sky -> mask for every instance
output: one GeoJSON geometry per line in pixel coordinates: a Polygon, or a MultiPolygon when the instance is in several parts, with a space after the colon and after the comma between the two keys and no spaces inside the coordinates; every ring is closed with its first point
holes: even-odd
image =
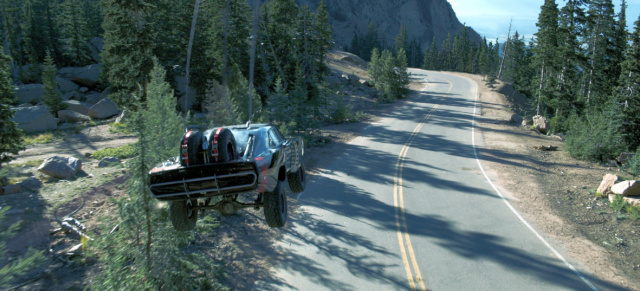
{"type": "MultiPolygon", "coordinates": [[[[497,37],[502,42],[506,40],[510,19],[513,19],[512,28],[512,34],[517,30],[520,35],[524,35],[527,39],[531,38],[537,30],[536,24],[540,10],[540,6],[544,5],[544,0],[448,0],[452,6],[460,22],[465,23],[476,30],[481,36],[485,36],[489,40],[495,40],[497,37]]],[[[634,29],[633,23],[637,20],[640,13],[640,0],[627,0],[627,10],[626,14],[629,31],[634,29]]],[[[621,0],[613,0],[616,13],[620,11],[621,0]]],[[[556,1],[559,9],[564,6],[566,1],[561,0],[556,1]]]]}

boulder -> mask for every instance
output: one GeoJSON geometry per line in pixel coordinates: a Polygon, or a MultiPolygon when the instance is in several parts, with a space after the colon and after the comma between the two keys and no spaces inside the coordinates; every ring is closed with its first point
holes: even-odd
{"type": "Polygon", "coordinates": [[[88,115],[89,109],[89,107],[85,104],[79,101],[73,100],[69,100],[67,101],[63,101],[63,103],[67,106],[67,110],[70,110],[78,113],[84,115],[88,115]]]}
{"type": "Polygon", "coordinates": [[[72,123],[88,121],[92,121],[90,117],[71,110],[61,110],[59,111],[58,112],[58,118],[61,122],[72,123]]]}
{"type": "Polygon", "coordinates": [[[94,94],[89,94],[85,96],[85,102],[89,104],[96,104],[106,97],[101,93],[92,93],[94,94]]]}
{"type": "Polygon", "coordinates": [[[33,176],[31,176],[25,180],[19,183],[18,184],[22,187],[20,188],[28,189],[32,190],[41,188],[43,184],[39,179],[33,176]]]}
{"type": "Polygon", "coordinates": [[[120,115],[116,118],[115,123],[125,123],[128,118],[129,114],[130,115],[127,110],[123,110],[120,115]]]}
{"type": "Polygon", "coordinates": [[[59,91],[63,94],[65,94],[79,90],[79,86],[72,82],[68,80],[61,78],[57,77],[56,79],[58,86],[59,91]]]}
{"type": "Polygon", "coordinates": [[[99,37],[95,37],[91,39],[90,44],[92,46],[98,50],[98,51],[102,51],[104,46],[104,39],[99,37]]]}
{"type": "Polygon", "coordinates": [[[93,118],[102,119],[110,117],[119,114],[120,112],[115,103],[108,98],[105,98],[96,104],[92,106],[89,110],[89,116],[93,118]]]}
{"type": "Polygon", "coordinates": [[[623,196],[623,200],[629,204],[635,206],[640,206],[640,198],[624,197],[623,196]]]}
{"type": "Polygon", "coordinates": [[[79,92],[77,91],[72,91],[74,92],[69,92],[65,94],[62,95],[62,98],[65,100],[79,100],[81,96],[79,92]]]}
{"type": "Polygon", "coordinates": [[[20,85],[15,88],[15,95],[18,99],[18,103],[28,103],[35,104],[41,100],[44,93],[44,84],[29,84],[27,85],[20,85]]]}
{"type": "Polygon", "coordinates": [[[550,127],[549,123],[545,117],[538,115],[537,115],[533,117],[533,124],[536,130],[540,132],[542,134],[546,134],[550,131],[550,127]]]}
{"type": "Polygon", "coordinates": [[[618,176],[610,174],[608,174],[604,176],[603,180],[597,190],[597,194],[598,192],[604,196],[606,196],[612,193],[611,191],[611,187],[616,184],[618,180],[618,176]]]}
{"type": "Polygon", "coordinates": [[[15,112],[14,116],[11,120],[18,123],[18,128],[22,129],[26,132],[36,132],[56,129],[58,121],[48,110],[45,106],[31,106],[29,107],[20,107],[14,108],[15,112]]]}
{"type": "Polygon", "coordinates": [[[611,191],[615,194],[627,196],[640,196],[640,182],[636,181],[624,181],[614,185],[611,187],[611,191]]]}
{"type": "Polygon", "coordinates": [[[84,94],[88,92],[89,90],[89,88],[85,87],[81,87],[79,90],[79,92],[84,94]]]}
{"type": "Polygon", "coordinates": [[[100,54],[103,48],[104,38],[94,37],[88,44],[89,49],[91,53],[91,58],[96,62],[100,62],[101,59],[100,54]]]}
{"type": "Polygon", "coordinates": [[[94,87],[98,84],[100,71],[101,71],[102,64],[94,64],[89,66],[81,67],[70,67],[59,69],[58,73],[62,78],[73,81],[75,83],[81,86],[88,87],[94,87]]]}
{"type": "Polygon", "coordinates": [[[510,122],[518,124],[520,124],[522,123],[524,119],[520,116],[517,114],[512,114],[511,119],[510,117],[510,122]]]}
{"type": "Polygon", "coordinates": [[[76,173],[82,169],[82,162],[76,158],[70,157],[63,157],[55,156],[46,159],[38,168],[39,171],[49,176],[60,179],[65,178],[70,178],[76,175],[76,173]]]}
{"type": "Polygon", "coordinates": [[[16,194],[21,192],[21,188],[19,184],[10,184],[3,187],[3,191],[5,195],[16,194]]]}
{"type": "Polygon", "coordinates": [[[105,157],[99,161],[98,166],[99,168],[108,167],[121,163],[121,160],[117,157],[105,157]]]}

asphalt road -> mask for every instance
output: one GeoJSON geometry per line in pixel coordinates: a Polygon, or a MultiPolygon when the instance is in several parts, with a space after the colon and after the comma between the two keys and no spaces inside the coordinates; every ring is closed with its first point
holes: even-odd
{"type": "Polygon", "coordinates": [[[477,91],[476,83],[464,78],[442,73],[411,70],[413,77],[425,78],[429,82],[423,93],[407,102],[378,122],[366,128],[361,136],[351,141],[344,153],[322,167],[321,173],[309,179],[306,190],[299,197],[301,211],[290,216],[284,238],[279,244],[283,254],[277,261],[274,278],[264,278],[254,285],[257,290],[588,290],[596,288],[612,289],[610,285],[573,268],[553,247],[538,235],[515,213],[491,184],[481,169],[482,153],[474,150],[474,142],[479,149],[483,144],[473,126],[477,91]]]}

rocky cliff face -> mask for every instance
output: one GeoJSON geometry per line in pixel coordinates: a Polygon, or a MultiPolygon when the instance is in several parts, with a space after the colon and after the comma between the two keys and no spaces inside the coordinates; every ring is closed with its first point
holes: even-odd
{"type": "MultiPolygon", "coordinates": [[[[420,40],[423,50],[430,44],[434,36],[439,47],[450,32],[452,36],[463,30],[463,25],[458,20],[450,4],[445,0],[324,0],[328,8],[337,48],[341,48],[350,44],[355,32],[364,35],[368,26],[372,21],[378,28],[378,33],[387,44],[391,45],[402,24],[406,27],[409,41],[415,37],[420,40]]],[[[314,12],[320,0],[296,0],[297,5],[308,5],[314,12]]],[[[482,38],[474,31],[470,29],[469,34],[473,41],[479,42],[482,38]]]]}

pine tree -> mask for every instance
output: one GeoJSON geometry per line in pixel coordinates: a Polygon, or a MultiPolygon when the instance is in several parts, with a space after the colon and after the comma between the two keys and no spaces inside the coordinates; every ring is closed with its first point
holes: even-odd
{"type": "Polygon", "coordinates": [[[10,68],[11,58],[4,54],[4,50],[0,45],[0,130],[2,133],[0,136],[0,169],[2,168],[2,164],[12,160],[11,155],[17,155],[19,151],[23,150],[24,146],[22,144],[22,131],[17,128],[17,124],[11,120],[15,113],[10,109],[9,104],[14,104],[16,101],[11,80],[10,68]]]}
{"type": "MultiPolygon", "coordinates": [[[[188,289],[215,290],[221,287],[214,276],[197,272],[204,270],[216,271],[216,267],[209,258],[194,250],[192,246],[195,236],[195,232],[177,232],[167,222],[169,214],[166,207],[158,208],[148,189],[148,173],[151,168],[160,162],[178,155],[176,143],[183,134],[183,120],[176,110],[176,102],[169,84],[165,82],[166,76],[163,68],[156,59],[149,80],[146,103],[137,107],[141,109],[133,114],[131,122],[138,136],[138,141],[135,145],[137,155],[128,162],[128,172],[131,176],[127,181],[128,196],[118,200],[119,231],[100,238],[97,243],[102,255],[101,259],[104,267],[95,284],[96,289],[121,290],[188,289]]],[[[212,231],[211,219],[205,218],[198,221],[197,231],[212,231]]]]}
{"type": "Polygon", "coordinates": [[[640,136],[640,16],[635,23],[635,28],[633,32],[630,36],[631,43],[626,51],[626,59],[622,64],[622,68],[615,96],[617,103],[621,105],[624,123],[622,127],[623,136],[628,145],[630,150],[634,151],[640,148],[640,139],[637,138],[640,136]]]}
{"type": "Polygon", "coordinates": [[[89,37],[89,33],[85,16],[82,9],[83,7],[81,0],[64,0],[63,7],[63,12],[60,16],[59,22],[61,26],[61,31],[64,38],[64,54],[69,64],[75,66],[82,66],[88,64],[90,59],[87,43],[89,37]]]}
{"type": "Polygon", "coordinates": [[[542,106],[544,102],[554,98],[553,87],[548,85],[556,72],[558,44],[558,37],[557,33],[558,27],[558,9],[554,0],[545,0],[545,4],[541,7],[541,11],[537,25],[538,29],[535,40],[533,65],[537,71],[537,104],[536,115],[542,114],[542,106]]]}
{"type": "Polygon", "coordinates": [[[362,49],[363,55],[360,56],[366,61],[370,61],[372,49],[376,48],[381,49],[381,46],[378,32],[377,27],[372,21],[368,27],[366,33],[362,42],[362,49]]]}
{"type": "Polygon", "coordinates": [[[321,64],[324,60],[325,54],[333,47],[333,43],[332,28],[329,21],[329,15],[326,4],[325,5],[325,0],[321,0],[318,7],[316,11],[314,24],[317,35],[317,39],[320,50],[319,55],[321,64]]]}
{"type": "Polygon", "coordinates": [[[378,48],[374,48],[372,51],[371,56],[371,60],[368,65],[367,72],[369,76],[372,80],[375,86],[380,82],[382,77],[381,68],[380,52],[379,52],[378,48]]]}
{"type": "Polygon", "coordinates": [[[586,37],[585,40],[588,53],[588,65],[585,69],[584,80],[585,95],[587,107],[599,108],[604,107],[614,87],[619,74],[617,63],[621,63],[622,59],[614,59],[615,54],[615,31],[617,24],[615,20],[613,5],[611,0],[593,0],[589,2],[586,37]]]}
{"type": "Polygon", "coordinates": [[[394,50],[397,54],[400,49],[403,49],[406,53],[407,49],[407,31],[405,26],[401,24],[399,31],[396,36],[395,39],[394,46],[394,50]]]}
{"type": "Polygon", "coordinates": [[[103,62],[102,73],[110,85],[109,97],[122,108],[128,108],[136,110],[138,105],[144,102],[147,77],[153,65],[151,58],[151,53],[153,46],[151,27],[147,25],[143,25],[147,16],[151,15],[155,2],[151,0],[145,1],[137,1],[101,0],[101,8],[104,14],[103,28],[105,32],[104,49],[101,56],[103,62]],[[141,94],[133,95],[142,86],[141,94]]]}
{"type": "Polygon", "coordinates": [[[42,74],[42,78],[44,86],[45,91],[43,97],[43,101],[50,112],[56,117],[58,116],[58,111],[66,108],[66,104],[62,103],[63,99],[58,89],[57,84],[56,78],[57,74],[57,70],[52,58],[48,51],[45,60],[44,69],[42,74]]]}
{"type": "Polygon", "coordinates": [[[44,36],[43,21],[45,2],[42,0],[25,0],[25,1],[22,7],[22,18],[20,23],[21,27],[22,42],[22,46],[27,63],[36,64],[44,58],[46,48],[45,47],[46,41],[44,36]]]}

